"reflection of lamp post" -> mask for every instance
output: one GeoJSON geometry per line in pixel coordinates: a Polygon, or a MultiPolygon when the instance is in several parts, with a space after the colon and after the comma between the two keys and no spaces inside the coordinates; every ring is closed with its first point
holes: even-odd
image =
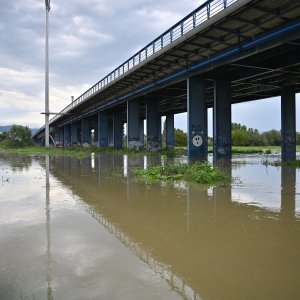
{"type": "Polygon", "coordinates": [[[46,35],[45,64],[45,147],[49,147],[49,64],[48,45],[48,16],[50,9],[50,0],[45,0],[46,10],[46,35]]]}
{"type": "Polygon", "coordinates": [[[53,294],[51,284],[52,278],[51,257],[51,246],[50,217],[50,189],[49,168],[50,164],[49,161],[49,157],[50,156],[46,155],[46,162],[45,166],[46,176],[46,221],[47,241],[47,281],[48,285],[47,292],[47,299],[49,300],[53,300],[53,294]]]}

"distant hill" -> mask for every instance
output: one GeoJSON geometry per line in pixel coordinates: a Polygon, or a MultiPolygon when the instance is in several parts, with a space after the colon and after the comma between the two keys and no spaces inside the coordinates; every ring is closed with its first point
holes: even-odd
{"type": "MultiPolygon", "coordinates": [[[[4,126],[0,126],[0,132],[2,132],[9,131],[11,127],[11,125],[6,125],[4,126]]],[[[32,133],[32,135],[40,128],[30,128],[30,129],[32,133]]]]}

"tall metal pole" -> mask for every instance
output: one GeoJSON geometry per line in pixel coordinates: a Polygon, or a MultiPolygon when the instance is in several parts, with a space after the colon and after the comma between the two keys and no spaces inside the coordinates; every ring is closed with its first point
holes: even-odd
{"type": "Polygon", "coordinates": [[[50,9],[50,0],[45,0],[46,10],[46,35],[45,64],[45,147],[49,147],[49,65],[48,36],[48,17],[50,9]]]}

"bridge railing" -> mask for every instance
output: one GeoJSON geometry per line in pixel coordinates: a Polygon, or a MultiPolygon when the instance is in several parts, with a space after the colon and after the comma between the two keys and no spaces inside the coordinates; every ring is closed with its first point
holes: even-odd
{"type": "Polygon", "coordinates": [[[128,72],[133,68],[137,66],[144,61],[167,46],[199,25],[203,23],[238,0],[208,0],[196,9],[161,35],[138,52],[102,79],[67,106],[57,115],[50,120],[51,123],[75,107],[103,89],[114,81],[128,72]]]}

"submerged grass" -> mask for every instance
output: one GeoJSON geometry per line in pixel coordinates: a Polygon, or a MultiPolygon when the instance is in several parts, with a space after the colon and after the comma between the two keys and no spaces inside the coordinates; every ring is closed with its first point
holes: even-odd
{"type": "Polygon", "coordinates": [[[299,159],[288,161],[290,162],[282,162],[278,160],[276,161],[270,161],[267,159],[263,160],[262,159],[262,164],[266,166],[277,166],[275,167],[281,166],[285,166],[297,168],[300,168],[300,161],[299,159]]]}
{"type": "Polygon", "coordinates": [[[146,182],[161,181],[177,181],[182,180],[195,182],[203,184],[222,183],[230,183],[230,177],[226,175],[216,168],[213,168],[211,164],[207,162],[198,163],[190,164],[178,163],[173,165],[167,164],[160,166],[152,166],[145,169],[139,169],[135,171],[136,175],[142,180],[146,182]]]}

